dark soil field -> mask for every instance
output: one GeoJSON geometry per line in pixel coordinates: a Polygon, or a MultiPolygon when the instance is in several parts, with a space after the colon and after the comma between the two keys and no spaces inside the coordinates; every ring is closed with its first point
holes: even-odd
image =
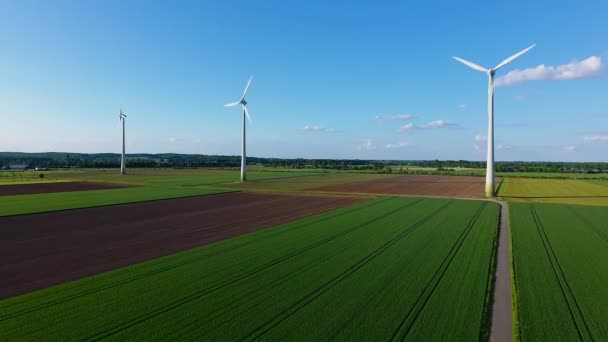
{"type": "MultiPolygon", "coordinates": [[[[400,175],[374,180],[319,187],[307,190],[319,191],[379,194],[406,195],[421,196],[461,197],[484,197],[484,189],[485,177],[443,176],[434,176],[400,175]]],[[[501,180],[497,179],[497,185],[501,180]]]]}
{"type": "Polygon", "coordinates": [[[364,199],[337,197],[273,195],[242,193],[228,193],[215,195],[141,203],[0,218],[0,224],[2,236],[0,240],[0,299],[2,299],[103,272],[258,230],[359,202],[364,199]]]}
{"type": "Polygon", "coordinates": [[[132,187],[132,185],[112,183],[90,182],[55,182],[53,183],[40,183],[24,184],[2,185],[0,187],[0,196],[21,195],[34,194],[78,191],[97,190],[114,189],[132,187]]]}

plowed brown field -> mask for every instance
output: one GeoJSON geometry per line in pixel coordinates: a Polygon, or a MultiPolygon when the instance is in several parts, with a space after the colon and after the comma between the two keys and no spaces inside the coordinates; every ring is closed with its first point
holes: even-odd
{"type": "Polygon", "coordinates": [[[73,280],[206,244],[345,206],[363,200],[359,198],[275,195],[242,193],[223,194],[94,208],[0,218],[1,235],[0,246],[0,299],[9,297],[73,280]]]}
{"type": "Polygon", "coordinates": [[[131,185],[112,183],[90,182],[55,182],[53,183],[39,183],[25,184],[3,185],[0,186],[0,196],[35,194],[61,192],[83,191],[90,190],[100,190],[133,187],[131,185]]]}
{"type": "MultiPolygon", "coordinates": [[[[319,191],[357,193],[384,194],[402,195],[425,196],[456,197],[484,197],[484,191],[485,177],[447,176],[434,176],[400,175],[391,177],[373,180],[313,188],[307,190],[319,191]]],[[[500,180],[496,180],[498,185],[500,180]]]]}

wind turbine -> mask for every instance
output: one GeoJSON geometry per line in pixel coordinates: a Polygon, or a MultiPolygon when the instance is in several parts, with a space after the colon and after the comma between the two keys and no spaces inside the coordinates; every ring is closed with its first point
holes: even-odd
{"type": "Polygon", "coordinates": [[[119,118],[122,124],[122,144],[121,165],[121,174],[126,174],[125,157],[125,120],[127,116],[124,114],[121,106],[119,118]]]}
{"type": "Polygon", "coordinates": [[[456,60],[476,70],[487,73],[489,79],[488,88],[488,115],[489,119],[488,123],[487,144],[487,165],[485,191],[486,197],[494,197],[495,194],[494,171],[494,101],[493,97],[494,93],[494,87],[493,85],[495,72],[501,68],[524,54],[533,48],[537,44],[534,44],[504,60],[492,69],[487,69],[473,63],[457,57],[452,57],[456,60]]]}
{"type": "Polygon", "coordinates": [[[236,102],[227,104],[226,103],[225,107],[234,107],[240,105],[242,106],[243,112],[242,135],[242,147],[241,170],[241,181],[247,181],[246,172],[246,131],[245,118],[247,118],[251,125],[251,120],[247,106],[247,102],[245,101],[245,97],[250,86],[253,76],[251,76],[246,86],[242,96],[240,100],[236,102]]]}

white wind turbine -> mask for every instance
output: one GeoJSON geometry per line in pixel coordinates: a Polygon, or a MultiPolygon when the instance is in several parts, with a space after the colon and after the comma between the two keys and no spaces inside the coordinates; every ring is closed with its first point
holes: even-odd
{"type": "Polygon", "coordinates": [[[487,69],[473,63],[457,57],[452,57],[456,60],[476,70],[487,73],[489,79],[488,88],[488,115],[489,119],[488,123],[487,144],[487,165],[486,176],[485,193],[487,197],[492,197],[495,195],[494,170],[494,110],[493,97],[494,89],[493,84],[495,72],[502,67],[511,62],[537,45],[535,44],[527,48],[504,60],[492,69],[487,69]]]}
{"type": "Polygon", "coordinates": [[[125,157],[125,120],[127,116],[123,112],[121,106],[119,118],[122,124],[122,144],[121,165],[121,174],[126,174],[125,157]]]}
{"type": "Polygon", "coordinates": [[[242,96],[240,100],[236,102],[224,105],[227,107],[234,107],[240,105],[242,106],[243,112],[242,135],[242,148],[241,171],[241,181],[247,181],[246,172],[246,129],[245,118],[247,118],[251,125],[251,120],[245,99],[248,90],[253,77],[251,76],[246,86],[242,96]]]}

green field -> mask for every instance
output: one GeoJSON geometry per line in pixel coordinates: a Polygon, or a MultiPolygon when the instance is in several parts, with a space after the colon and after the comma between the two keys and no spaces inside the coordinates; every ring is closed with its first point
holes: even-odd
{"type": "MultiPolygon", "coordinates": [[[[89,207],[173,198],[203,195],[239,190],[235,188],[225,187],[219,188],[218,184],[238,183],[240,173],[236,171],[224,170],[189,169],[176,170],[172,169],[133,169],[126,175],[120,175],[114,170],[84,170],[50,171],[45,173],[44,182],[67,181],[87,181],[125,183],[138,186],[133,188],[56,193],[10,196],[0,196],[0,216],[89,207]]],[[[309,173],[267,172],[249,172],[248,177],[253,181],[271,179],[285,179],[295,177],[305,177],[309,173]]],[[[6,180],[4,184],[14,184],[40,181],[40,178],[28,178],[27,174],[17,174],[21,176],[6,180]]],[[[317,174],[317,178],[323,174],[317,174]]]]}
{"type": "Polygon", "coordinates": [[[608,210],[598,207],[513,203],[511,207],[512,250],[514,261],[514,267],[519,323],[516,329],[523,341],[572,341],[576,340],[593,341],[608,341],[608,286],[608,265],[606,261],[608,257],[608,210]]]}
{"type": "Polygon", "coordinates": [[[13,298],[0,302],[0,340],[73,340],[109,338],[127,340],[173,340],[180,339],[217,340],[248,340],[259,338],[270,340],[389,340],[476,340],[487,334],[487,295],[491,281],[490,268],[496,234],[499,206],[488,202],[385,197],[155,260],[13,298]]]}
{"type": "Polygon", "coordinates": [[[564,204],[573,204],[603,206],[608,206],[608,180],[577,180],[553,179],[505,178],[502,183],[499,189],[498,196],[502,197],[510,201],[523,202],[553,203],[564,204]]]}

